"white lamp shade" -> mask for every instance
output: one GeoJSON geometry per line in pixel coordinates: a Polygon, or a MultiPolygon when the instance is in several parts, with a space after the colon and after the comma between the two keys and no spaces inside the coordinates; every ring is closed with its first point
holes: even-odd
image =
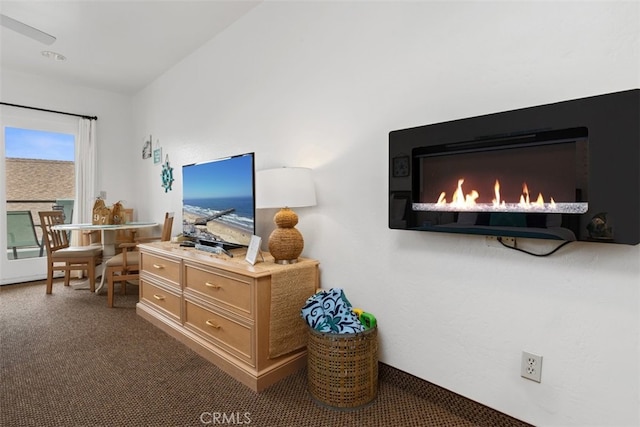
{"type": "Polygon", "coordinates": [[[290,167],[279,168],[256,171],[256,208],[275,208],[316,206],[316,197],[312,174],[312,170],[308,168],[290,167]]]}

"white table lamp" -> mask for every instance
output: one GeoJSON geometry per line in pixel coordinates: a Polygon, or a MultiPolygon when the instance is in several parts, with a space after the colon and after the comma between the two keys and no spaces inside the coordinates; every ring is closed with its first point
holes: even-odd
{"type": "Polygon", "coordinates": [[[295,227],[298,222],[298,215],[289,208],[296,207],[316,206],[316,197],[311,168],[284,167],[257,171],[256,176],[256,208],[282,208],[274,217],[274,221],[277,227],[270,235],[268,245],[269,251],[277,263],[284,264],[295,263],[302,252],[304,245],[304,241],[301,234],[295,227]]]}

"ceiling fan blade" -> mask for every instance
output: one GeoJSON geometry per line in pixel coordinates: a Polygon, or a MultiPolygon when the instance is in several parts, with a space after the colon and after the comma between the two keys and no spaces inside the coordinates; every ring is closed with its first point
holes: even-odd
{"type": "Polygon", "coordinates": [[[28,25],[0,13],[0,25],[17,32],[25,36],[33,39],[47,45],[51,45],[56,41],[56,37],[50,35],[46,33],[28,25]]]}

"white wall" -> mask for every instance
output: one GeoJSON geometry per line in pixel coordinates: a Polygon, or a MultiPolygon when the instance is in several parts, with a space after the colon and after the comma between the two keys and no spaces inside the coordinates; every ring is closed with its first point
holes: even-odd
{"type": "MultiPolygon", "coordinates": [[[[306,239],[305,255],[321,260],[322,287],[343,287],[352,302],[378,316],[382,361],[520,419],[539,425],[639,425],[639,246],[573,243],[549,258],[538,258],[499,248],[487,247],[482,237],[392,231],[387,228],[388,131],[406,127],[640,87],[639,3],[635,2],[422,2],[266,2],[157,80],[134,98],[135,130],[131,156],[138,156],[145,135],[154,134],[175,169],[174,189],[166,194],[160,185],[160,167],[147,160],[135,162],[139,194],[136,207],[143,216],[160,216],[166,209],[179,211],[181,204],[180,165],[255,150],[258,170],[282,165],[314,168],[319,206],[298,210],[301,230],[306,239]],[[541,385],[518,376],[522,350],[544,355],[541,385]]],[[[258,232],[266,241],[273,211],[259,211],[258,232]]],[[[541,250],[535,241],[522,243],[541,250]]]]}

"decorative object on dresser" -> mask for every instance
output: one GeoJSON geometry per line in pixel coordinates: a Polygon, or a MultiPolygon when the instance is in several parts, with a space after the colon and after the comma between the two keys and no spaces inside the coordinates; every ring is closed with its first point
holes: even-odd
{"type": "Polygon", "coordinates": [[[276,262],[282,264],[295,263],[302,252],[304,245],[302,234],[295,227],[298,222],[298,216],[290,207],[307,207],[316,205],[316,197],[311,168],[284,167],[280,168],[257,171],[256,176],[256,208],[281,208],[274,217],[274,221],[277,227],[270,235],[268,244],[269,250],[276,262]]]}
{"type": "Polygon", "coordinates": [[[139,315],[189,347],[239,381],[258,392],[306,365],[306,324],[299,314],[300,308],[318,286],[318,261],[302,258],[294,265],[278,265],[270,255],[264,254],[265,261],[252,266],[245,261],[244,248],[232,250],[234,257],[200,251],[169,242],[140,244],[140,300],[136,308],[139,315]]]}
{"type": "Polygon", "coordinates": [[[107,279],[108,288],[107,295],[107,301],[108,307],[112,308],[114,304],[114,286],[115,282],[121,282],[121,293],[126,295],[126,287],[127,281],[139,280],[139,255],[137,250],[137,245],[143,241],[147,242],[152,240],[169,241],[170,239],[174,216],[174,212],[166,212],[161,237],[153,237],[141,239],[139,237],[136,242],[125,242],[118,245],[122,252],[109,259],[106,263],[106,268],[105,272],[107,279]]]}
{"type": "Polygon", "coordinates": [[[258,254],[262,255],[261,254],[260,249],[262,239],[258,236],[253,235],[251,239],[249,246],[248,246],[245,258],[246,261],[253,265],[256,263],[258,254]]]}

